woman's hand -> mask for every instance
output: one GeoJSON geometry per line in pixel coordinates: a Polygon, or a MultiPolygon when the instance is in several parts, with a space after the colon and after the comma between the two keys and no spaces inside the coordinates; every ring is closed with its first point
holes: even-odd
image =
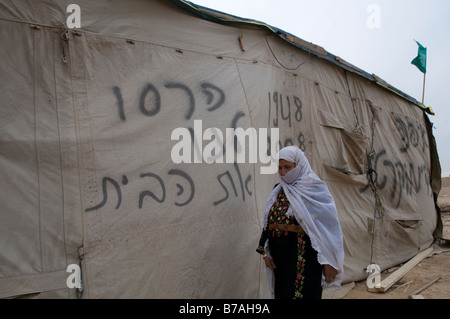
{"type": "Polygon", "coordinates": [[[273,271],[276,267],[274,261],[273,263],[273,259],[264,254],[264,257],[263,257],[266,267],[267,267],[271,270],[273,271]]]}
{"type": "Polygon", "coordinates": [[[338,272],[337,270],[330,265],[329,264],[325,264],[323,267],[323,269],[325,277],[326,282],[330,283],[335,280],[336,276],[338,272]]]}

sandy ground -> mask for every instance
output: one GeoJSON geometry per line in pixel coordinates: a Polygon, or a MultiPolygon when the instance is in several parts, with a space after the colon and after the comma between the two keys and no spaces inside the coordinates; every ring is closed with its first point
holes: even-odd
{"type": "MultiPolygon", "coordinates": [[[[438,203],[442,211],[441,217],[444,227],[443,235],[445,239],[449,239],[448,244],[444,246],[447,251],[444,252],[438,251],[423,260],[409,271],[390,288],[385,292],[369,292],[367,287],[366,280],[358,282],[350,283],[344,285],[340,292],[333,295],[324,295],[324,298],[363,299],[408,299],[410,295],[434,280],[439,276],[442,276],[439,280],[418,294],[425,299],[450,299],[450,177],[442,178],[442,188],[438,199],[438,203]]],[[[381,274],[381,280],[385,279],[402,265],[385,270],[381,274]]]]}

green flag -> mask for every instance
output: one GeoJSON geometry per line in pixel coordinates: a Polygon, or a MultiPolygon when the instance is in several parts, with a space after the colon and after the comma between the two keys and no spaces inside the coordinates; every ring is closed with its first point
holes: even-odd
{"type": "Polygon", "coordinates": [[[419,47],[418,52],[418,54],[416,58],[412,60],[411,64],[415,65],[421,72],[425,74],[426,73],[427,55],[427,48],[423,47],[420,43],[416,41],[419,47]]]}

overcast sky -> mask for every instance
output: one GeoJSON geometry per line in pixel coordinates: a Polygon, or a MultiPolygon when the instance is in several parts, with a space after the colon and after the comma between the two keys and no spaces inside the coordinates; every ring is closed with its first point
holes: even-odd
{"type": "Polygon", "coordinates": [[[418,47],[414,40],[418,41],[427,48],[428,54],[425,95],[425,105],[432,107],[436,115],[429,117],[435,128],[433,132],[436,139],[442,170],[442,176],[450,176],[450,1],[446,0],[324,0],[307,1],[301,0],[192,0],[196,4],[241,17],[261,21],[290,33],[298,37],[323,47],[329,52],[342,58],[369,73],[374,73],[390,84],[419,101],[422,101],[423,74],[411,62],[417,55],[418,47]]]}

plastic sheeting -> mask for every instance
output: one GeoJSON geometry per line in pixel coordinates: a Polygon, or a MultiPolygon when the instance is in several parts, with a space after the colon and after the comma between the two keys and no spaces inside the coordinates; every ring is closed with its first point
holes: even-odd
{"type": "MultiPolygon", "coordinates": [[[[360,280],[367,276],[364,270],[370,263],[377,263],[383,269],[407,260],[432,243],[438,217],[431,187],[434,148],[428,119],[424,111],[409,101],[386,90],[365,78],[291,45],[266,29],[249,24],[225,25],[202,19],[167,1],[81,1],[81,29],[66,29],[68,1],[2,1],[0,5],[0,73],[2,80],[0,91],[0,177],[3,186],[0,195],[0,297],[28,296],[74,298],[76,290],[66,287],[67,265],[81,263],[85,298],[268,298],[269,294],[263,263],[255,251],[261,231],[265,200],[278,178],[260,173],[261,163],[174,163],[171,153],[177,142],[171,139],[172,130],[182,127],[194,132],[194,120],[201,120],[203,131],[211,127],[225,133],[227,128],[279,128],[281,146],[296,144],[305,152],[314,170],[327,184],[336,202],[343,231],[346,256],[344,281],[360,280]]],[[[211,141],[199,138],[191,145],[192,159],[211,141]]],[[[245,145],[224,152],[245,152],[245,145]]]]}

